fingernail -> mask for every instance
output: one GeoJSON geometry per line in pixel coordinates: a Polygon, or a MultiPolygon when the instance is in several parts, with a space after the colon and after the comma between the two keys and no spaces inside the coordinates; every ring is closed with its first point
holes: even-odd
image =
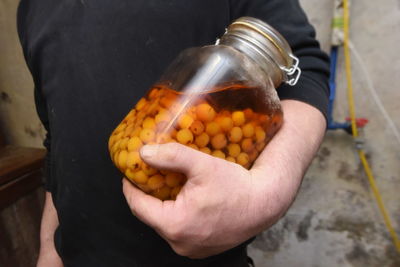
{"type": "Polygon", "coordinates": [[[140,151],[141,152],[141,156],[147,158],[153,157],[157,152],[158,148],[158,145],[146,145],[142,147],[140,151]]]}

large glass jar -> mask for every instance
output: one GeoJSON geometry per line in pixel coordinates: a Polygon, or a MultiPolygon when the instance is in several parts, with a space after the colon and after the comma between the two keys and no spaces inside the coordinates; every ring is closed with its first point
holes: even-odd
{"type": "Polygon", "coordinates": [[[297,82],[300,72],[298,61],[293,55],[289,46],[283,37],[269,25],[255,18],[242,17],[231,24],[221,38],[213,45],[185,49],[170,65],[161,78],[135,106],[113,132],[109,140],[109,150],[114,163],[126,177],[142,190],[162,200],[175,199],[186,179],[183,174],[162,170],[153,169],[140,159],[139,150],[145,144],[177,142],[203,152],[241,165],[245,168],[249,169],[282,124],[283,116],[278,96],[275,88],[283,82],[293,85],[297,82]]]}

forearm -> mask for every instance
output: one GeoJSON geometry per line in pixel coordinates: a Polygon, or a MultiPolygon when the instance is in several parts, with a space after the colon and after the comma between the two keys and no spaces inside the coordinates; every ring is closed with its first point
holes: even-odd
{"type": "Polygon", "coordinates": [[[61,267],[63,266],[62,262],[55,249],[54,240],[54,235],[55,231],[59,224],[57,213],[52,198],[51,193],[46,192],[45,202],[43,212],[41,225],[40,236],[40,252],[37,267],[61,267]]]}
{"type": "MultiPolygon", "coordinates": [[[[321,112],[309,105],[295,100],[283,100],[282,105],[284,113],[284,122],[281,129],[271,141],[258,159],[255,165],[251,170],[252,176],[257,178],[259,183],[259,190],[271,193],[267,194],[260,193],[259,196],[264,196],[270,198],[258,200],[260,211],[266,206],[277,219],[285,213],[293,201],[306,171],[319,147],[322,141],[326,127],[326,122],[321,112]]],[[[268,226],[273,222],[267,222],[268,226]]]]}

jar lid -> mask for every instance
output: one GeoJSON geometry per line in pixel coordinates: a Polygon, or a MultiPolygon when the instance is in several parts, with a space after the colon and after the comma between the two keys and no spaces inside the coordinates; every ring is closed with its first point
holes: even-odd
{"type": "Polygon", "coordinates": [[[299,61],[297,57],[293,55],[292,51],[288,43],[280,33],[272,27],[263,21],[252,17],[241,17],[228,26],[225,34],[237,35],[256,46],[263,51],[266,57],[272,58],[274,63],[277,64],[283,73],[283,80],[290,85],[295,85],[300,77],[301,71],[299,67],[299,61]]]}

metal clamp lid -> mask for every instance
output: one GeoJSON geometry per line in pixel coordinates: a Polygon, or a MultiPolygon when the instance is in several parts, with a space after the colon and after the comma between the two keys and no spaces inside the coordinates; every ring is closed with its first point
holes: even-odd
{"type": "Polygon", "coordinates": [[[294,63],[290,68],[282,67],[281,68],[286,74],[287,75],[287,79],[286,83],[292,86],[296,85],[301,75],[301,70],[299,67],[299,59],[293,55],[292,54],[288,55],[292,58],[294,63]]]}

